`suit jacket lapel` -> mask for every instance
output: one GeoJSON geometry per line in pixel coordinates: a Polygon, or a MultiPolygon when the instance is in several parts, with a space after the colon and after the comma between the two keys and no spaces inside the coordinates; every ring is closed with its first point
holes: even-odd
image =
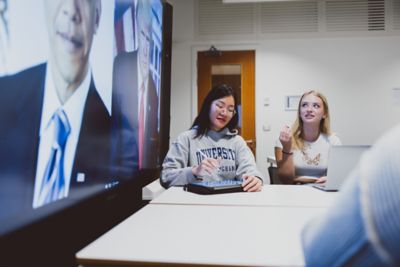
{"type": "Polygon", "coordinates": [[[85,105],[81,128],[74,161],[74,165],[71,176],[71,186],[78,185],[88,185],[102,181],[101,177],[108,178],[108,170],[110,163],[110,131],[111,127],[109,114],[96,89],[92,79],[85,105]]]}

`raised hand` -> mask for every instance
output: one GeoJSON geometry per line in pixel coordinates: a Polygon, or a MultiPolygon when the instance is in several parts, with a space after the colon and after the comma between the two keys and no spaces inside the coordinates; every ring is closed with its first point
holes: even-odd
{"type": "Polygon", "coordinates": [[[282,128],[282,129],[279,136],[279,139],[283,147],[283,151],[290,152],[292,147],[292,132],[290,126],[286,125],[282,128]]]}

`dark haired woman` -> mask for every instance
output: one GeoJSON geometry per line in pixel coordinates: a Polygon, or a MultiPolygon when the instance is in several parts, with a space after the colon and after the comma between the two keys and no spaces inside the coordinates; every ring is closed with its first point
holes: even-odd
{"type": "Polygon", "coordinates": [[[257,170],[254,157],[243,138],[237,134],[236,128],[238,123],[237,107],[235,94],[231,87],[226,85],[220,85],[211,89],[204,101],[199,114],[194,121],[190,129],[180,134],[177,138],[171,145],[163,164],[163,168],[161,176],[161,182],[166,187],[178,185],[184,185],[197,180],[204,180],[209,181],[231,179],[243,179],[243,190],[252,192],[260,190],[264,180],[263,175],[257,170]]]}

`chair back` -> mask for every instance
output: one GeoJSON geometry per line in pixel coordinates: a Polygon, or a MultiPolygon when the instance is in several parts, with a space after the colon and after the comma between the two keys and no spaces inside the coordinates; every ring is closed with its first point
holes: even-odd
{"type": "Polygon", "coordinates": [[[270,178],[270,184],[283,184],[279,178],[278,175],[278,170],[276,166],[270,166],[268,167],[268,171],[270,178]]]}

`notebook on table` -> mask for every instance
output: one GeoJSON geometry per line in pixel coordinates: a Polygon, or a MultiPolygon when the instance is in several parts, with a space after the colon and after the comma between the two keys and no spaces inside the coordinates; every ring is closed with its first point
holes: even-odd
{"type": "Polygon", "coordinates": [[[352,170],[357,164],[361,156],[370,146],[366,145],[343,145],[339,146],[332,146],[329,153],[327,175],[327,181],[323,184],[314,184],[313,187],[326,191],[338,191],[345,180],[352,170]]]}

